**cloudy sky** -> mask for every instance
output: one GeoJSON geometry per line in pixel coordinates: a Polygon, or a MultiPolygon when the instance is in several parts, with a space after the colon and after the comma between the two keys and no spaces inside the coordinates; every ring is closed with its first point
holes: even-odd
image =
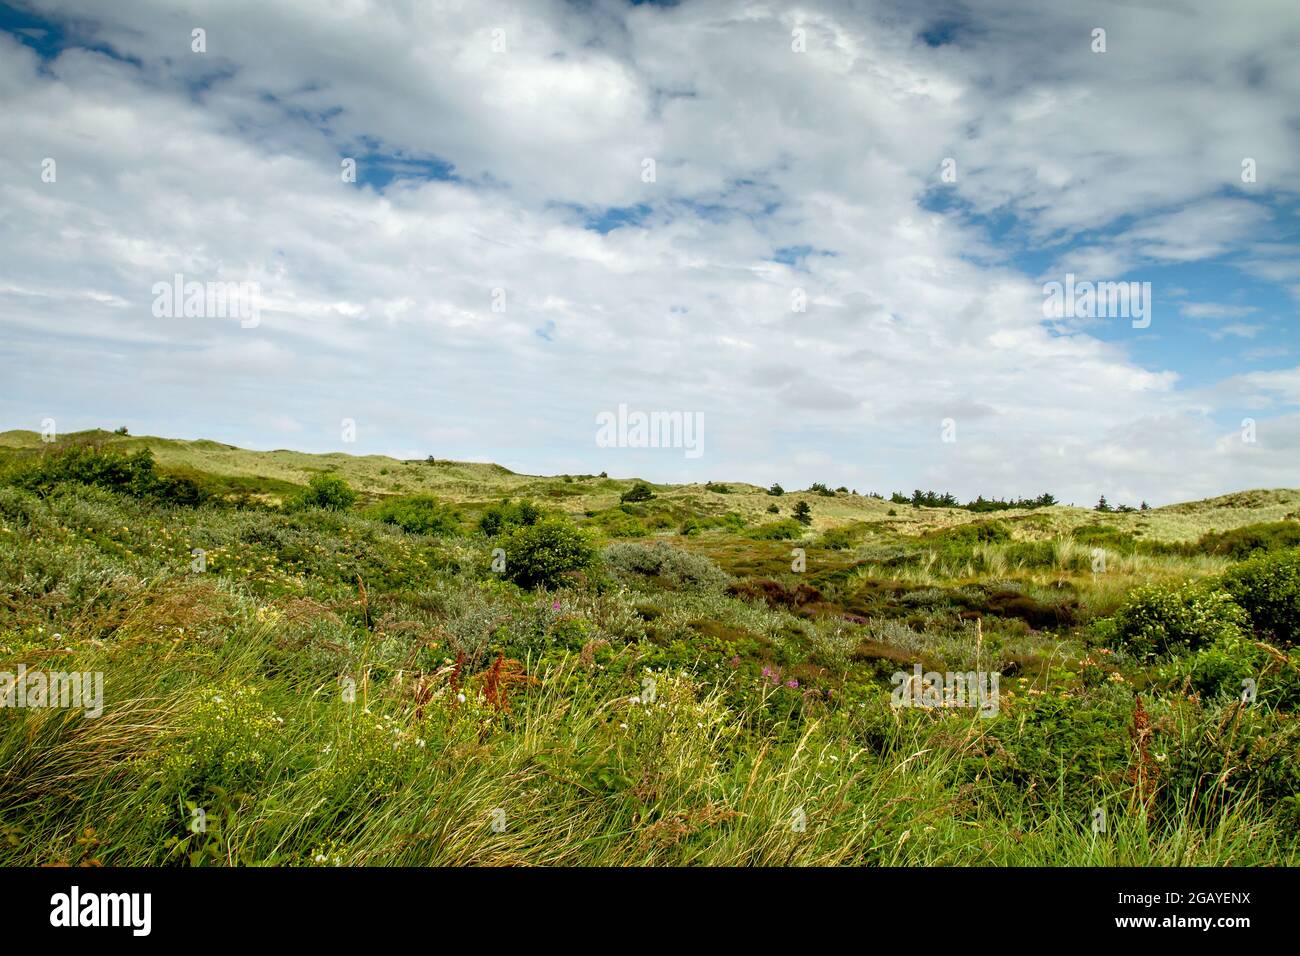
{"type": "Polygon", "coordinates": [[[530,473],[601,472],[667,481],[744,480],[803,488],[813,481],[883,492],[931,487],[964,496],[1054,493],[1064,500],[1162,503],[1253,487],[1300,486],[1300,8],[1291,3],[1196,0],[1096,3],[685,0],[678,4],[376,0],[9,0],[0,18],[0,428],[128,426],[133,433],[215,439],[244,446],[488,460],[530,473]],[[598,447],[596,415],[619,408],[701,414],[704,452],[598,447]],[[180,273],[189,281],[257,283],[258,319],[156,315],[154,285],[180,273]],[[1044,285],[1074,280],[1150,283],[1149,323],[1045,310],[1044,285]]]}

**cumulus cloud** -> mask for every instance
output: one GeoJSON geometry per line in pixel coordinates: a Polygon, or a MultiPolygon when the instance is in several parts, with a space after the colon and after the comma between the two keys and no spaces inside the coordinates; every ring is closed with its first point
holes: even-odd
{"type": "MultiPolygon", "coordinates": [[[[1183,390],[1175,360],[1137,362],[1129,340],[1044,322],[1041,283],[1017,264],[1010,243],[1031,242],[1079,273],[1113,273],[1141,262],[1199,263],[1246,250],[1241,267],[1271,282],[1300,284],[1272,199],[1297,193],[1298,16],[1270,6],[1268,30],[1217,4],[1025,9],[1011,2],[953,8],[948,43],[923,40],[936,15],[910,3],[817,3],[790,10],[736,0],[672,6],[544,3],[97,2],[38,0],[28,9],[65,30],[65,48],[48,57],[0,33],[0,224],[5,426],[57,417],[64,429],[126,421],[133,429],[276,448],[288,432],[301,448],[491,459],[523,471],[605,471],[668,480],[740,479],[802,488],[815,479],[884,491],[927,485],[966,495],[1053,492],[1068,499],[1144,497],[1152,503],[1275,481],[1294,441],[1261,442],[1248,456],[1225,451],[1221,409],[1267,399],[1283,436],[1294,436],[1292,371],[1236,377],[1217,390],[1183,390]],[[705,456],[595,446],[595,414],[618,407],[702,412],[708,425],[705,456]],[[151,287],[179,273],[201,280],[257,282],[260,320],[155,317],[151,287]],[[1259,160],[1254,193],[1239,180],[1242,156],[1259,160]],[[1091,53],[1088,38],[1098,22],[1108,29],[1108,52],[1091,53]],[[341,419],[356,420],[357,445],[341,446],[341,419]],[[206,30],[207,53],[191,52],[192,29],[206,30]],[[57,181],[41,181],[42,159],[57,160],[57,181]],[[358,183],[339,174],[345,158],[357,160],[358,183]],[[940,179],[944,158],[955,159],[956,182],[940,179]],[[943,420],[955,420],[957,441],[942,441],[943,420]]],[[[1249,302],[1198,314],[1241,319],[1249,302]]],[[[1238,322],[1220,333],[1249,339],[1253,326],[1238,322]]]]}

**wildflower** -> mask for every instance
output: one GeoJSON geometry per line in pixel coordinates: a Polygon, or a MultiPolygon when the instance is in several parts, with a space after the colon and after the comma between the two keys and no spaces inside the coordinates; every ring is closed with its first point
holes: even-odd
{"type": "Polygon", "coordinates": [[[633,705],[638,705],[642,702],[639,696],[632,696],[629,701],[633,705]]]}
{"type": "Polygon", "coordinates": [[[464,693],[458,693],[457,698],[458,702],[462,704],[466,702],[466,697],[464,693]]]}
{"type": "Polygon", "coordinates": [[[314,858],[315,863],[323,863],[327,862],[327,857],[323,854],[317,854],[314,858]]]}
{"type": "Polygon", "coordinates": [[[797,688],[799,685],[797,679],[791,679],[786,682],[786,686],[790,688],[797,688]]]}
{"type": "Polygon", "coordinates": [[[620,723],[620,728],[626,730],[630,727],[627,723],[620,723]]]}

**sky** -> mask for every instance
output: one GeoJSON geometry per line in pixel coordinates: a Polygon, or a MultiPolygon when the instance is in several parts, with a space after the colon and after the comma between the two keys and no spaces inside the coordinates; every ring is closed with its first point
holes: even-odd
{"type": "Polygon", "coordinates": [[[1009,497],[1050,491],[1063,501],[1165,504],[1244,489],[1300,486],[1300,7],[1293,3],[1162,0],[1129,3],[741,2],[306,0],[0,0],[0,428],[111,429],[256,447],[491,461],[528,474],[599,473],[669,482],[738,481],[1009,497]],[[619,409],[684,414],[700,424],[699,447],[607,447],[596,422],[619,409]],[[158,286],[177,275],[193,283],[244,282],[257,318],[160,308],[158,286]],[[1053,306],[1047,288],[1070,283],[1131,283],[1144,317],[1053,306]]]}

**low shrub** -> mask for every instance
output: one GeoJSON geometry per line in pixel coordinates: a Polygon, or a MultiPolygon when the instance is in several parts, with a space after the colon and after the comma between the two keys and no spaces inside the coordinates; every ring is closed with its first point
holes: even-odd
{"type": "Polygon", "coordinates": [[[1258,551],[1270,551],[1300,547],[1300,521],[1278,521],[1250,525],[1222,532],[1209,532],[1201,536],[1194,549],[1204,553],[1229,557],[1238,560],[1246,558],[1258,551]]]}
{"type": "Polygon", "coordinates": [[[1242,699],[1248,687],[1254,689],[1255,700],[1285,710],[1293,710],[1300,702],[1300,649],[1293,649],[1287,658],[1248,638],[1240,636],[1230,636],[1221,639],[1188,656],[1177,659],[1161,673],[1173,690],[1186,685],[1206,699],[1219,698],[1242,699]]]}
{"type": "Polygon", "coordinates": [[[1160,656],[1186,653],[1220,640],[1243,636],[1249,622],[1246,612],[1225,592],[1206,582],[1193,581],[1170,585],[1149,585],[1135,589],[1117,613],[1100,624],[1105,639],[1141,658],[1148,659],[1160,656]]]}
{"type": "Polygon", "coordinates": [[[372,509],[371,515],[378,520],[401,528],[409,533],[429,535],[441,537],[457,535],[461,529],[456,512],[431,495],[416,495],[385,500],[372,509]]]}
{"type": "Polygon", "coordinates": [[[744,532],[747,537],[757,540],[789,540],[799,538],[804,532],[803,525],[792,519],[783,519],[759,525],[744,532]]]}
{"type": "Polygon", "coordinates": [[[1276,644],[1294,643],[1300,631],[1300,548],[1261,554],[1232,569],[1223,576],[1222,585],[1249,617],[1250,625],[1259,636],[1276,644]]]}
{"type": "Polygon", "coordinates": [[[289,503],[289,510],[305,510],[315,508],[336,511],[344,511],[351,507],[357,499],[357,494],[344,479],[336,475],[326,474],[318,474],[310,479],[308,487],[289,503]]]}
{"type": "Polygon", "coordinates": [[[530,501],[524,500],[517,503],[510,500],[504,500],[498,504],[490,506],[481,517],[478,524],[480,530],[490,538],[514,528],[534,525],[542,516],[542,510],[530,501]]]}
{"type": "Polygon", "coordinates": [[[586,570],[594,564],[595,550],[585,534],[562,517],[554,516],[540,519],[534,523],[515,528],[505,539],[506,575],[522,587],[555,586],[566,573],[586,570]]]}
{"type": "Polygon", "coordinates": [[[603,553],[606,566],[616,574],[660,579],[675,588],[701,591],[720,590],[728,584],[730,578],[709,559],[661,542],[650,545],[631,543],[620,543],[608,546],[603,553]]]}
{"type": "Polygon", "coordinates": [[[654,498],[654,493],[650,486],[644,482],[638,482],[620,496],[621,503],[633,503],[647,501],[654,498]]]}
{"type": "Polygon", "coordinates": [[[200,504],[206,497],[196,483],[187,478],[163,474],[158,471],[151,451],[146,448],[129,455],[114,451],[82,446],[55,453],[43,454],[23,461],[9,470],[5,476],[6,482],[46,496],[60,484],[69,483],[96,486],[132,496],[172,504],[191,506],[200,504]]]}

